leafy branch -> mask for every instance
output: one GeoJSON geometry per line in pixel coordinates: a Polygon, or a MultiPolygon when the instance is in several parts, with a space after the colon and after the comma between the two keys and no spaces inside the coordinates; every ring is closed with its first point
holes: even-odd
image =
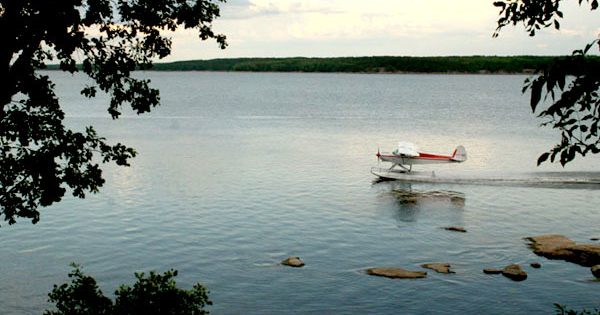
{"type": "MultiPolygon", "coordinates": [[[[584,49],[580,49],[573,51],[572,55],[555,59],[545,67],[537,69],[535,78],[526,79],[522,92],[530,91],[530,105],[533,112],[546,119],[542,126],[549,126],[560,131],[560,141],[547,152],[540,155],[537,162],[538,166],[549,159],[552,162],[559,161],[563,166],[575,159],[576,155],[585,156],[590,153],[595,154],[600,153],[600,98],[598,94],[600,87],[600,60],[589,56],[590,49],[599,46],[600,41],[596,39],[586,45],[584,49]]],[[[530,36],[535,36],[537,30],[549,27],[560,29],[560,24],[559,20],[563,18],[563,14],[560,10],[560,0],[506,0],[493,2],[495,6],[500,8],[500,16],[496,30],[492,36],[498,37],[501,29],[508,25],[523,24],[530,36]]],[[[596,10],[599,5],[598,0],[585,0],[591,10],[596,10]]],[[[580,6],[584,0],[578,0],[580,6]]]]}

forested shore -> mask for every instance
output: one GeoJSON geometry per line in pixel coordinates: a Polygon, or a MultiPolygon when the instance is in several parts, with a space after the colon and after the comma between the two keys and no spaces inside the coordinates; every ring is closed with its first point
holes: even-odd
{"type": "Polygon", "coordinates": [[[157,63],[149,70],[164,71],[235,71],[258,72],[334,72],[357,73],[531,73],[535,70],[543,67],[552,61],[555,57],[549,56],[465,56],[443,57],[407,57],[380,56],[376,57],[352,57],[318,58],[295,57],[291,58],[238,58],[182,61],[167,63],[157,63]]]}
{"type": "MultiPolygon", "coordinates": [[[[231,58],[181,61],[165,63],[154,63],[150,68],[142,69],[148,71],[225,71],[232,72],[236,71],[249,72],[330,72],[353,73],[432,73],[505,74],[533,73],[537,69],[543,69],[554,60],[562,57],[552,56],[459,56],[437,57],[414,57],[376,56],[374,57],[343,57],[321,58],[296,57],[284,58],[231,58]]],[[[46,70],[59,70],[59,65],[53,64],[47,66],[46,70]]],[[[600,56],[586,56],[596,62],[600,62],[600,56]]]]}

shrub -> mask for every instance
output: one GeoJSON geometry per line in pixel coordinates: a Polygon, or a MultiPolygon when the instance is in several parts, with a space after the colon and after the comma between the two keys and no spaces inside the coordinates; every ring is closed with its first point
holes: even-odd
{"type": "Polygon", "coordinates": [[[69,273],[70,283],[65,283],[59,286],[55,284],[53,289],[49,294],[49,302],[55,303],[55,310],[46,310],[44,314],[48,315],[125,314],[208,314],[204,307],[212,304],[208,297],[208,291],[199,283],[195,284],[191,290],[187,290],[178,288],[174,279],[177,275],[177,271],[172,269],[161,275],[151,271],[146,278],[145,273],[134,273],[137,281],[132,287],[121,285],[115,292],[116,298],[114,302],[103,294],[93,277],[84,274],[78,264],[71,264],[73,271],[69,273]]]}

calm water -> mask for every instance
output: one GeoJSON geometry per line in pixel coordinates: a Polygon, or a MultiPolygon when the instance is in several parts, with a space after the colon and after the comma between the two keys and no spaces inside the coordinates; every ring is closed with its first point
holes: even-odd
{"type": "Polygon", "coordinates": [[[110,294],[121,283],[133,283],[133,271],[179,269],[178,283],[187,289],[198,280],[209,288],[214,305],[208,309],[214,314],[313,314],[486,313],[500,314],[553,313],[552,303],[563,303],[575,308],[600,306],[600,281],[594,281],[588,268],[534,256],[521,238],[546,233],[560,233],[582,243],[600,235],[600,191],[591,187],[570,188],[517,185],[375,182],[369,168],[376,164],[375,153],[379,144],[383,150],[391,150],[399,139],[416,142],[421,148],[447,154],[459,143],[466,147],[470,158],[465,164],[422,169],[492,176],[536,177],[549,175],[572,179],[598,177],[599,158],[579,160],[564,169],[552,165],[535,168],[536,157],[558,139],[557,133],[536,127],[541,122],[529,112],[527,97],[519,93],[524,76],[198,73],[145,73],[162,92],[163,106],[142,117],[129,112],[115,122],[108,117],[106,96],[87,102],[77,92],[86,83],[83,78],[52,72],[68,114],[68,125],[80,129],[90,124],[111,141],[135,146],[139,153],[131,168],[106,167],[107,183],[100,193],[82,200],[71,198],[43,210],[41,221],[35,226],[22,219],[17,225],[0,227],[0,308],[4,314],[38,314],[48,307],[47,294],[55,283],[65,282],[70,262],[75,261],[98,280],[104,292],[110,294]],[[445,275],[431,271],[425,280],[395,280],[365,275],[364,268],[393,265],[420,271],[419,264],[437,261],[451,262],[457,274],[445,275]],[[483,268],[504,266],[511,263],[523,264],[530,277],[523,283],[481,273],[483,268]],[[415,203],[405,203],[396,191],[418,194],[444,190],[459,198],[421,198],[415,203]],[[308,264],[301,270],[279,266],[278,262],[291,255],[300,257],[308,264]],[[464,226],[469,233],[451,233],[440,228],[452,225],[464,226]],[[544,264],[538,271],[527,266],[534,260],[544,264]]]}

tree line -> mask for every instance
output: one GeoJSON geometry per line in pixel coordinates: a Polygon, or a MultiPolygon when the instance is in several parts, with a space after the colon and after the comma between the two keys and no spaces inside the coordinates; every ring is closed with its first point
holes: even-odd
{"type": "MultiPolygon", "coordinates": [[[[284,58],[236,58],[180,61],[167,63],[155,63],[149,70],[164,71],[237,71],[260,72],[333,72],[356,73],[489,73],[533,73],[535,69],[543,68],[550,64],[556,57],[550,56],[457,56],[435,57],[383,56],[373,56],[371,57],[343,57],[321,58],[296,57],[284,58]]],[[[48,69],[57,69],[57,66],[49,65],[48,69]]]]}

